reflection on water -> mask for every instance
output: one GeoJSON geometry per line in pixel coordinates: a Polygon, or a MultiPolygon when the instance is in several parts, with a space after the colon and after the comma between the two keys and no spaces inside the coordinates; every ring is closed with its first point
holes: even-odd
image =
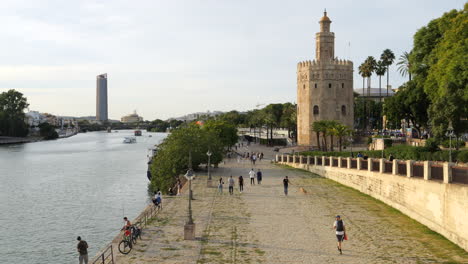
{"type": "Polygon", "coordinates": [[[64,263],[77,263],[76,238],[79,235],[89,243],[89,256],[91,257],[114,237],[122,225],[122,217],[125,215],[132,219],[144,208],[147,202],[146,188],[148,183],[146,176],[146,165],[148,149],[161,141],[166,135],[161,133],[143,133],[143,137],[137,137],[137,144],[122,144],[123,138],[132,135],[133,131],[121,131],[117,133],[96,132],[81,134],[66,139],[0,147],[0,227],[2,246],[0,246],[1,263],[64,263]]]}

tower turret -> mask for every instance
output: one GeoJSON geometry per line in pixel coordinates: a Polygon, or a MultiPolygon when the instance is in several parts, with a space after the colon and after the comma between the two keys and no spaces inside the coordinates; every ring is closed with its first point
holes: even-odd
{"type": "Polygon", "coordinates": [[[330,31],[330,25],[332,21],[328,18],[326,10],[323,17],[319,20],[320,28],[320,32],[316,32],[316,59],[323,61],[332,60],[334,57],[334,33],[330,31]]]}

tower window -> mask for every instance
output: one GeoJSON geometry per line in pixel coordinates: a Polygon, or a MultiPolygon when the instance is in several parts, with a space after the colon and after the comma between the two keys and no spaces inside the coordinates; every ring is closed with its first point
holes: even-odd
{"type": "Polygon", "coordinates": [[[344,83],[342,83],[341,86],[341,88],[344,88],[344,83]]]}
{"type": "Polygon", "coordinates": [[[317,88],[317,83],[315,83],[314,86],[314,88],[317,88]]]}
{"type": "Polygon", "coordinates": [[[313,113],[314,115],[318,115],[319,113],[319,108],[316,104],[313,108],[313,113]]]}
{"type": "Polygon", "coordinates": [[[342,115],[346,115],[346,106],[344,105],[342,105],[341,109],[342,115]]]}
{"type": "Polygon", "coordinates": [[[332,88],[332,84],[330,82],[329,84],[329,88],[332,88]]]}

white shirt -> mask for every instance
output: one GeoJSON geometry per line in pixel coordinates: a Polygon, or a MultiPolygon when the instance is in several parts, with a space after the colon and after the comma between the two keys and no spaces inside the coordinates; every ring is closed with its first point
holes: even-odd
{"type": "Polygon", "coordinates": [[[228,181],[230,187],[233,187],[235,182],[233,178],[229,178],[228,181]]]}
{"type": "MultiPolygon", "coordinates": [[[[344,235],[344,231],[336,231],[336,235],[344,235]]],[[[333,226],[336,228],[337,226],[337,221],[335,221],[333,226]]],[[[343,224],[343,228],[344,230],[345,225],[343,220],[341,220],[343,224]]]]}
{"type": "Polygon", "coordinates": [[[255,172],[252,170],[249,172],[250,178],[254,178],[255,176],[255,172]]]}

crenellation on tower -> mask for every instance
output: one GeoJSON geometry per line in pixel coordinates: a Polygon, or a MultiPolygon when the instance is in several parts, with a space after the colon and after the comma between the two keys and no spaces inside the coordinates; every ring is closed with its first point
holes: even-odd
{"type": "Polygon", "coordinates": [[[298,63],[297,68],[297,94],[298,114],[297,118],[298,132],[298,144],[302,145],[317,146],[316,135],[312,130],[312,126],[313,122],[323,120],[336,120],[352,128],[354,119],[353,68],[353,63],[348,60],[335,57],[334,50],[334,43],[335,35],[330,30],[331,20],[324,11],[324,15],[320,20],[320,32],[316,33],[316,57],[312,60],[306,60],[298,63]]]}

